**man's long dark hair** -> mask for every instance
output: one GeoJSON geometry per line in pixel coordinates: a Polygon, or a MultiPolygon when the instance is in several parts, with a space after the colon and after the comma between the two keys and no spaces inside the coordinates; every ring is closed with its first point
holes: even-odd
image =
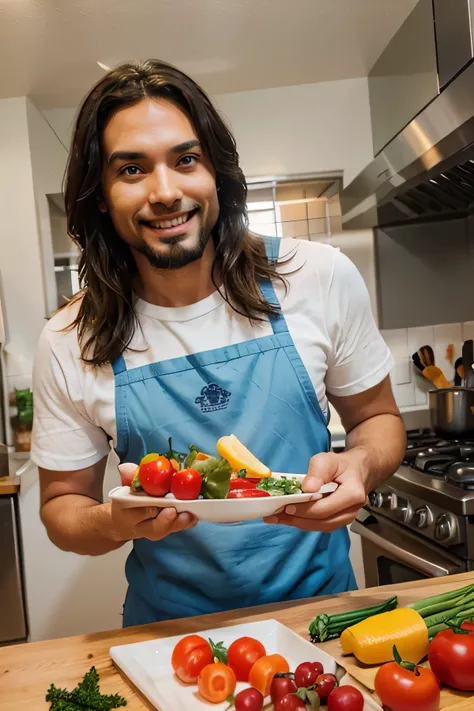
{"type": "Polygon", "coordinates": [[[196,83],[176,68],[157,60],[149,60],[138,63],[127,63],[111,71],[95,86],[82,103],[75,124],[66,177],[65,200],[69,234],[81,248],[79,275],[82,288],[78,313],[71,327],[77,326],[82,358],[87,364],[100,365],[112,361],[129,346],[138,323],[134,306],[133,282],[137,271],[129,246],[117,235],[109,215],[100,210],[103,152],[102,141],[105,128],[112,115],[120,109],[148,97],[169,99],[187,115],[215,171],[219,205],[219,216],[212,235],[215,245],[215,258],[212,271],[212,279],[218,273],[222,280],[221,293],[234,310],[250,319],[259,320],[274,313],[276,307],[265,300],[258,286],[258,278],[284,280],[266,256],[263,240],[249,232],[246,210],[247,187],[241,168],[234,138],[208,97],[196,83]]]}

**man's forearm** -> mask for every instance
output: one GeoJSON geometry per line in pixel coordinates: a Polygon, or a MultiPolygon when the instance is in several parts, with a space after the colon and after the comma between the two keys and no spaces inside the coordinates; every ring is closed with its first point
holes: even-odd
{"type": "Polygon", "coordinates": [[[46,528],[50,540],[60,549],[82,555],[98,556],[121,547],[125,541],[113,541],[113,532],[110,503],[100,504],[89,497],[73,494],[52,498],[41,508],[41,518],[46,528]]]}
{"type": "Polygon", "coordinates": [[[406,447],[406,431],[402,420],[399,416],[388,414],[381,414],[373,417],[361,423],[348,434],[346,440],[346,451],[345,456],[349,455],[361,464],[361,469],[365,474],[365,485],[368,492],[393,474],[398,468],[402,462],[406,447]]]}

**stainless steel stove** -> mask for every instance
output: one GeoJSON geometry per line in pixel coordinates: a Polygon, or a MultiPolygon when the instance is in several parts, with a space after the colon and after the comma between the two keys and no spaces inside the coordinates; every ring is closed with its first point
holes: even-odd
{"type": "Polygon", "coordinates": [[[474,442],[445,441],[438,438],[428,429],[408,431],[408,443],[403,465],[390,479],[369,494],[367,505],[359,513],[350,530],[361,535],[366,582],[368,586],[389,584],[458,573],[474,569],[474,442]]]}

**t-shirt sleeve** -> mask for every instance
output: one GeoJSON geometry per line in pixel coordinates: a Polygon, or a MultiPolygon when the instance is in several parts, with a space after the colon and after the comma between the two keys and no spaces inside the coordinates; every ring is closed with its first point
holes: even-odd
{"type": "Polygon", "coordinates": [[[336,249],[332,276],[329,286],[326,308],[327,325],[332,345],[332,351],[329,358],[326,380],[327,392],[336,396],[348,396],[361,393],[379,384],[390,372],[393,366],[392,356],[378,329],[372,312],[369,294],[363,278],[353,263],[340,251],[336,249]]]}
{"type": "Polygon", "coordinates": [[[80,388],[80,383],[76,382],[79,375],[72,358],[66,373],[50,342],[48,333],[46,328],[42,334],[36,350],[33,373],[34,414],[31,453],[32,460],[43,468],[58,471],[73,471],[93,465],[109,453],[110,449],[107,436],[103,430],[88,419],[86,413],[81,411],[76,395],[71,395],[71,391],[77,392],[80,388]]]}

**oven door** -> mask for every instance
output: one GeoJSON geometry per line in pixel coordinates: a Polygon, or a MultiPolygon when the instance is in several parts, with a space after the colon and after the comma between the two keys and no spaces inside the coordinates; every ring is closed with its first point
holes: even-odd
{"type": "Polygon", "coordinates": [[[351,527],[351,531],[361,536],[363,560],[366,586],[371,587],[414,581],[434,577],[450,575],[466,572],[467,568],[466,562],[444,549],[414,533],[410,532],[382,516],[377,516],[362,509],[351,527]]]}

